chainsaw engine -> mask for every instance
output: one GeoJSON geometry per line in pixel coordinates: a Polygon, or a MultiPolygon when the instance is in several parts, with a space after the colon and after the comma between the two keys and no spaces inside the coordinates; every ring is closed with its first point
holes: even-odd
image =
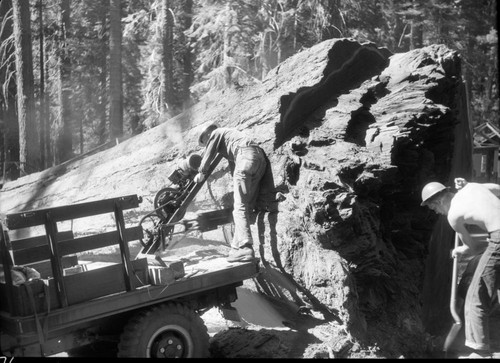
{"type": "MultiPolygon", "coordinates": [[[[154,208],[159,218],[165,222],[169,220],[174,213],[178,210],[182,203],[188,189],[187,187],[192,181],[201,163],[201,155],[193,154],[187,158],[178,163],[177,168],[168,176],[168,180],[172,183],[172,186],[161,189],[156,195],[154,199],[154,208]]],[[[178,217],[183,218],[184,213],[178,217]]]]}
{"type": "MultiPolygon", "coordinates": [[[[159,247],[163,250],[174,234],[174,229],[176,225],[180,225],[184,227],[183,233],[189,230],[198,230],[203,232],[215,229],[220,225],[232,222],[231,208],[198,213],[194,219],[187,220],[183,218],[189,205],[200,189],[203,183],[195,183],[193,180],[197,173],[201,163],[202,157],[196,154],[192,154],[187,158],[178,163],[176,168],[168,177],[171,185],[158,191],[154,199],[154,210],[143,217],[139,222],[140,226],[148,218],[153,219],[154,225],[152,229],[143,229],[146,239],[141,241],[143,248],[139,255],[150,254],[154,254],[159,247]]],[[[221,156],[217,156],[208,169],[207,175],[210,175],[220,161],[221,156]]]]}
{"type": "Polygon", "coordinates": [[[180,186],[184,186],[192,180],[197,173],[199,167],[201,163],[202,157],[196,154],[192,154],[187,158],[178,163],[177,167],[168,177],[169,181],[176,185],[180,186]]]}

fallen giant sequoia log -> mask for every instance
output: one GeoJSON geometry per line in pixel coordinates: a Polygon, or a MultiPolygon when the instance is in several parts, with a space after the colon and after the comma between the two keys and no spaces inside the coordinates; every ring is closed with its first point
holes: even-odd
{"type": "MultiPolygon", "coordinates": [[[[275,186],[286,198],[276,210],[261,213],[254,228],[255,244],[263,264],[262,277],[253,283],[255,289],[299,306],[312,306],[337,322],[337,334],[348,340],[357,339],[397,355],[405,351],[418,352],[429,348],[428,333],[437,334],[447,326],[447,319],[435,320],[447,314],[448,271],[435,280],[425,276],[451,270],[446,244],[452,242],[448,227],[431,212],[419,206],[421,188],[427,181],[436,180],[446,183],[456,176],[468,177],[470,168],[470,140],[459,54],[443,46],[435,45],[400,54],[393,54],[370,43],[361,44],[348,38],[326,41],[291,57],[269,73],[261,83],[235,90],[226,90],[206,97],[186,112],[108,150],[6,183],[0,193],[0,213],[79,202],[135,193],[144,197],[143,210],[151,211],[154,195],[165,183],[177,160],[200,150],[196,142],[199,131],[211,121],[246,131],[260,143],[271,160],[275,186]],[[431,235],[436,225],[439,233],[431,235]]],[[[191,210],[212,208],[231,187],[227,164],[224,160],[193,203],[191,210]]]]}

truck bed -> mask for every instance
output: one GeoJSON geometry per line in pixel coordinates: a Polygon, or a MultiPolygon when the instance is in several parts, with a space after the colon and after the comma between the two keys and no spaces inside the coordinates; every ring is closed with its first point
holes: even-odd
{"type": "Polygon", "coordinates": [[[248,262],[228,263],[226,257],[229,247],[227,243],[187,238],[183,237],[168,249],[154,253],[139,253],[134,259],[133,250],[142,245],[143,230],[141,225],[126,225],[123,211],[138,207],[142,200],[137,194],[120,197],[8,214],[0,232],[0,256],[3,274],[0,284],[0,308],[1,348],[22,356],[38,356],[42,345],[43,355],[52,354],[83,345],[99,339],[101,334],[115,335],[122,323],[143,308],[153,308],[159,304],[169,302],[179,303],[194,311],[198,311],[215,306],[224,306],[236,300],[236,287],[242,285],[244,280],[255,277],[260,269],[258,259],[248,262]],[[95,218],[99,221],[111,218],[115,224],[114,228],[98,228],[87,234],[78,234],[71,230],[60,230],[64,223],[82,220],[89,217],[95,218]],[[39,277],[16,282],[16,273],[19,266],[27,277],[29,267],[39,273],[39,277]],[[96,251],[104,250],[116,251],[109,256],[96,255],[96,251]],[[110,260],[84,261],[91,258],[114,257],[110,260]]]}
{"type": "Polygon", "coordinates": [[[37,342],[39,338],[37,327],[37,322],[45,325],[45,340],[60,337],[63,331],[70,332],[74,329],[92,325],[91,321],[160,303],[175,300],[189,300],[198,295],[203,296],[204,292],[232,293],[231,290],[241,285],[243,280],[255,277],[259,270],[259,263],[257,259],[250,262],[228,263],[225,257],[216,257],[199,261],[186,267],[184,276],[167,285],[155,285],[149,284],[137,287],[134,291],[124,291],[76,304],[52,310],[47,313],[41,313],[25,316],[13,316],[5,311],[0,311],[0,323],[3,333],[14,336],[25,345],[37,342]]]}
{"type": "MultiPolygon", "coordinates": [[[[204,291],[226,286],[240,286],[243,280],[255,277],[258,272],[258,260],[251,262],[228,263],[225,258],[218,257],[207,261],[201,261],[186,268],[186,277],[183,277],[168,285],[143,285],[132,291],[126,291],[98,298],[63,308],[56,309],[47,313],[37,314],[39,319],[44,320],[48,317],[49,332],[51,326],[60,329],[94,319],[104,317],[108,315],[135,309],[156,303],[181,298],[187,295],[193,295],[204,291]]],[[[35,315],[16,317],[6,312],[0,311],[0,324],[4,332],[16,334],[32,334],[36,332],[36,320],[35,315]]]]}

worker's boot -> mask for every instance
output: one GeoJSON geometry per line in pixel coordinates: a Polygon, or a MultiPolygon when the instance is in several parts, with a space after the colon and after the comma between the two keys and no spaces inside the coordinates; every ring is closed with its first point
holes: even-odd
{"type": "Polygon", "coordinates": [[[245,247],[239,248],[232,248],[229,253],[227,260],[229,262],[241,262],[250,261],[254,259],[255,258],[255,254],[253,248],[246,246],[245,247]]]}

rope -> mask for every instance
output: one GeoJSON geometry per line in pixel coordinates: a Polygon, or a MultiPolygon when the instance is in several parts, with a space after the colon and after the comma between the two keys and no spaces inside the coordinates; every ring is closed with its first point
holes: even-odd
{"type": "MultiPolygon", "coordinates": [[[[37,309],[32,290],[31,285],[29,282],[22,283],[25,287],[27,291],[28,296],[31,303],[35,319],[37,331],[40,347],[40,351],[42,358],[44,355],[45,333],[40,322],[40,320],[37,313],[37,309]]],[[[47,292],[48,292],[46,289],[46,296],[48,296],[47,292]]],[[[46,322],[48,320],[48,316],[47,315],[47,319],[46,322]]],[[[44,286],[46,286],[45,284],[44,282],[44,286]]]]}

